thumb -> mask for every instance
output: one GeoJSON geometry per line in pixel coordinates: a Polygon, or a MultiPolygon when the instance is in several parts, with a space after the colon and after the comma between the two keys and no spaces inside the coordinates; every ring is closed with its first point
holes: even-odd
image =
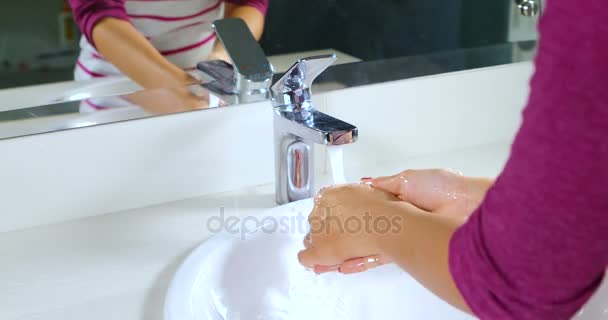
{"type": "Polygon", "coordinates": [[[393,176],[367,180],[363,181],[370,183],[372,187],[392,193],[402,200],[410,203],[421,209],[429,211],[435,211],[440,209],[446,205],[454,202],[453,195],[460,192],[463,178],[461,175],[449,170],[441,169],[426,169],[422,170],[407,170],[393,176]]]}
{"type": "Polygon", "coordinates": [[[375,188],[392,194],[396,196],[400,199],[404,201],[411,201],[408,196],[407,188],[409,171],[405,171],[396,175],[363,180],[365,182],[370,183],[371,186],[375,188]]]}
{"type": "Polygon", "coordinates": [[[400,200],[408,202],[419,208],[429,211],[434,211],[442,205],[442,199],[438,196],[434,190],[435,181],[437,177],[433,170],[405,170],[398,174],[392,176],[384,177],[368,180],[372,187],[391,193],[398,197],[400,200]]]}

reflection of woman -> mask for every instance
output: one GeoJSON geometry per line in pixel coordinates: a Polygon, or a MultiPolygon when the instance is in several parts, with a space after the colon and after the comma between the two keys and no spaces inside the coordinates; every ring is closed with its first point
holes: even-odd
{"type": "Polygon", "coordinates": [[[600,285],[608,264],[608,93],[608,5],[602,0],[579,1],[575,7],[568,0],[551,0],[539,25],[540,39],[535,74],[531,82],[531,93],[522,124],[512,146],[510,158],[496,181],[468,178],[442,170],[409,171],[390,177],[365,180],[369,183],[324,189],[316,199],[316,206],[311,216],[312,230],[299,257],[300,262],[321,272],[330,271],[357,272],[391,261],[398,264],[433,292],[460,309],[470,312],[483,319],[568,319],[584,304],[600,285]],[[315,227],[314,223],[327,222],[327,214],[332,214],[343,222],[351,218],[387,217],[400,223],[400,232],[370,232],[346,233],[331,224],[329,229],[315,227]]]}
{"type": "MultiPolygon", "coordinates": [[[[81,41],[81,52],[76,64],[75,75],[76,80],[80,80],[124,74],[146,89],[175,87],[194,82],[187,71],[194,68],[197,62],[207,59],[228,59],[219,42],[214,44],[215,36],[210,24],[215,20],[224,17],[239,17],[245,21],[256,38],[259,39],[262,33],[268,0],[163,0],[155,1],[133,0],[70,0],[76,21],[85,36],[81,41]]],[[[92,108],[104,107],[90,102],[92,108]]]]}

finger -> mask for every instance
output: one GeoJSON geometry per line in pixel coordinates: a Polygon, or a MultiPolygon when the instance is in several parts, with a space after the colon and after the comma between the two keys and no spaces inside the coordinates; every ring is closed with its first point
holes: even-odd
{"type": "Polygon", "coordinates": [[[303,241],[303,244],[305,249],[309,249],[312,248],[312,242],[311,235],[309,232],[305,237],[303,241]]]}
{"type": "Polygon", "coordinates": [[[408,201],[406,189],[408,182],[408,170],[403,172],[392,176],[381,177],[369,180],[363,181],[369,183],[373,187],[380,190],[390,193],[398,197],[404,201],[408,201]]]}
{"type": "Polygon", "coordinates": [[[377,255],[372,255],[372,256],[357,258],[348,260],[343,263],[339,268],[339,272],[346,274],[358,273],[363,272],[376,267],[389,263],[391,263],[390,259],[377,255]]]}
{"type": "Polygon", "coordinates": [[[306,267],[311,268],[318,265],[323,266],[332,266],[342,264],[343,260],[333,254],[327,249],[316,247],[312,247],[307,249],[303,250],[298,253],[298,259],[301,264],[306,267]]]}
{"type": "Polygon", "coordinates": [[[338,263],[337,265],[331,266],[327,266],[317,265],[313,267],[313,271],[318,274],[321,274],[331,272],[335,272],[339,270],[340,266],[338,263]]]}
{"type": "Polygon", "coordinates": [[[320,205],[321,199],[323,198],[322,191],[323,193],[323,189],[322,189],[314,196],[313,201],[315,205],[315,207],[320,205]]]}
{"type": "Polygon", "coordinates": [[[309,237],[313,234],[322,234],[326,231],[326,217],[321,214],[321,212],[330,210],[323,208],[318,208],[320,209],[316,209],[310,214],[308,218],[309,230],[309,237]]]}
{"type": "Polygon", "coordinates": [[[426,169],[422,170],[406,170],[394,176],[386,177],[375,179],[370,182],[372,187],[392,193],[398,196],[402,200],[410,203],[426,211],[435,211],[444,204],[443,193],[439,192],[440,186],[445,185],[444,171],[439,169],[426,169]]]}
{"type": "Polygon", "coordinates": [[[326,186],[319,191],[314,198],[315,208],[326,207],[332,207],[336,201],[335,197],[336,191],[340,189],[340,188],[344,186],[326,186]]]}

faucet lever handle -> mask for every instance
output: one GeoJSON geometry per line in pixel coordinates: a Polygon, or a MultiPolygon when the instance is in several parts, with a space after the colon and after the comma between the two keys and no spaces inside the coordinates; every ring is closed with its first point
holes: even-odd
{"type": "Polygon", "coordinates": [[[322,55],[304,58],[297,61],[271,88],[274,106],[279,106],[294,103],[294,95],[304,99],[295,99],[307,101],[310,99],[310,89],[314,80],[338,59],[335,54],[322,55]]]}
{"type": "Polygon", "coordinates": [[[252,81],[261,82],[266,81],[272,77],[273,73],[272,67],[264,53],[264,52],[243,20],[239,18],[226,18],[213,21],[212,25],[220,42],[221,42],[231,61],[237,77],[240,76],[252,81]]]}

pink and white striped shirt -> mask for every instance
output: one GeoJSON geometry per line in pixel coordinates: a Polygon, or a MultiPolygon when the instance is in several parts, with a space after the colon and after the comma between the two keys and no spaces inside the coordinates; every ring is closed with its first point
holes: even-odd
{"type": "Polygon", "coordinates": [[[91,35],[94,25],[103,18],[111,17],[130,21],[138,31],[142,33],[163,56],[176,65],[184,69],[191,69],[209,54],[213,46],[215,36],[210,23],[223,17],[224,1],[242,5],[248,5],[256,8],[265,14],[268,6],[268,0],[69,0],[77,23],[84,34],[80,43],[81,51],[75,69],[75,79],[80,80],[110,76],[121,75],[120,71],[97,52],[91,35]]]}

